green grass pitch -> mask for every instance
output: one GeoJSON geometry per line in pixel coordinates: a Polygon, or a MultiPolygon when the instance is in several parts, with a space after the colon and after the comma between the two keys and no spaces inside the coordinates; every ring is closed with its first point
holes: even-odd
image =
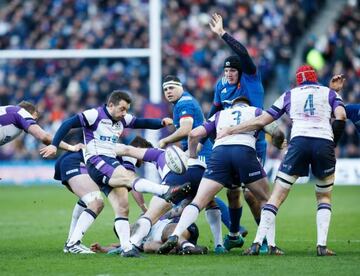
{"type": "MultiPolygon", "coordinates": [[[[0,275],[192,275],[342,275],[360,275],[360,187],[335,187],[333,197],[333,215],[329,235],[329,247],[337,252],[337,257],[316,257],[315,247],[316,239],[315,213],[316,207],[313,185],[295,185],[286,202],[281,208],[277,218],[277,244],[286,252],[286,256],[267,256],[253,257],[241,256],[242,249],[234,250],[227,255],[217,256],[212,253],[206,256],[165,256],[147,255],[139,259],[127,259],[99,254],[88,256],[62,254],[62,248],[67,235],[69,220],[76,198],[62,187],[0,187],[0,275]]],[[[105,209],[88,232],[83,241],[87,245],[95,241],[105,244],[117,241],[112,231],[113,215],[110,205],[106,203],[105,209]]],[[[213,241],[202,213],[198,222],[201,232],[199,244],[208,246],[213,250],[213,241]]],[[[241,223],[248,228],[249,232],[244,248],[248,247],[254,237],[255,224],[246,205],[241,223]]],[[[132,201],[131,223],[140,212],[132,201]]]]}

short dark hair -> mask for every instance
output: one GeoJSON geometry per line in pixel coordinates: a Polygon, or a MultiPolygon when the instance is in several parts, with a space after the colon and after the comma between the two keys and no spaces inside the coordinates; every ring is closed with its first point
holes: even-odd
{"type": "Polygon", "coordinates": [[[153,145],[148,141],[140,136],[136,136],[130,143],[131,146],[143,148],[153,148],[153,145]]]}
{"type": "Polygon", "coordinates": [[[107,104],[109,104],[111,103],[115,105],[119,104],[120,101],[123,100],[127,102],[129,104],[133,103],[132,102],[131,95],[130,97],[129,93],[121,90],[114,90],[110,95],[108,99],[107,104]]]}
{"type": "Polygon", "coordinates": [[[23,108],[31,114],[36,113],[34,112],[39,113],[35,105],[32,103],[28,101],[22,101],[17,105],[22,108],[23,108]]]}
{"type": "Polygon", "coordinates": [[[242,96],[235,98],[232,102],[232,106],[233,106],[238,103],[243,102],[249,105],[250,105],[250,101],[247,97],[243,96],[242,96]]]}
{"type": "Polygon", "coordinates": [[[168,75],[163,79],[163,83],[171,81],[173,81],[181,83],[180,79],[176,76],[172,75],[168,75]]]}

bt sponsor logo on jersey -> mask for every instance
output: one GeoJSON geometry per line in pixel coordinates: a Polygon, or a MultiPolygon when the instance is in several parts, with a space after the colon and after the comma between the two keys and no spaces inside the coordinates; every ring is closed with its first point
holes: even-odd
{"type": "Polygon", "coordinates": [[[111,136],[104,136],[102,135],[98,138],[102,141],[106,141],[108,142],[117,143],[119,141],[119,137],[115,135],[111,136]]]}

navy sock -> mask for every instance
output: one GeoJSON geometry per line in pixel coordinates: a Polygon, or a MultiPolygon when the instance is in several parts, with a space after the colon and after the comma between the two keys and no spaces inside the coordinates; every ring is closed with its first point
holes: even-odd
{"type": "Polygon", "coordinates": [[[230,232],[234,233],[239,232],[240,228],[240,222],[242,214],[242,207],[238,208],[229,208],[230,220],[231,224],[230,225],[230,232]]]}

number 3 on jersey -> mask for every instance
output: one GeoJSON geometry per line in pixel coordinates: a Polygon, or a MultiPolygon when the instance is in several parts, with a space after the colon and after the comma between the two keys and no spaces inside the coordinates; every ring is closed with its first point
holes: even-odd
{"type": "Polygon", "coordinates": [[[241,119],[241,112],[237,110],[235,111],[234,111],[230,114],[234,115],[233,120],[237,123],[234,125],[236,125],[240,124],[241,120],[240,117],[241,119]]]}
{"type": "Polygon", "coordinates": [[[313,94],[309,94],[306,100],[304,107],[304,113],[309,113],[307,114],[313,115],[315,114],[315,110],[313,102],[313,94]]]}

